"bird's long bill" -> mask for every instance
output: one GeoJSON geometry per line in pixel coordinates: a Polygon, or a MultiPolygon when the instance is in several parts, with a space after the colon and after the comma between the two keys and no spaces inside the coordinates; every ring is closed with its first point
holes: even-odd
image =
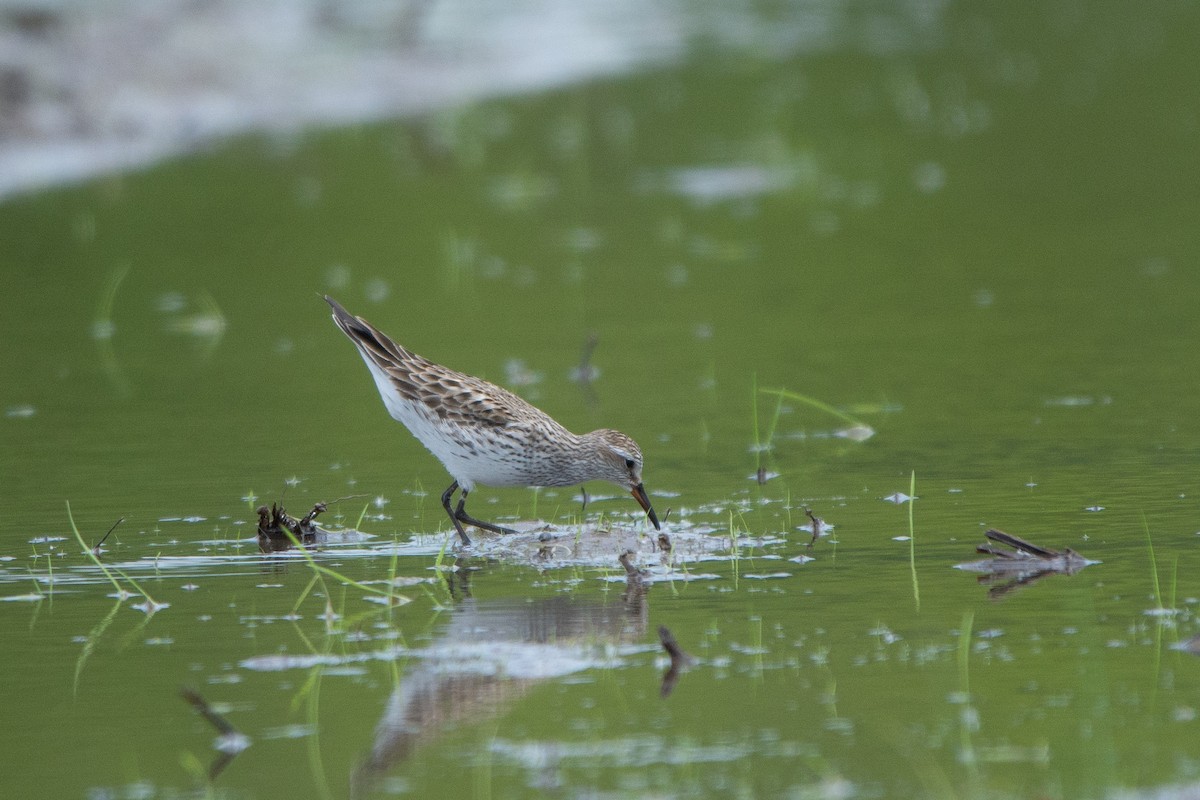
{"type": "Polygon", "coordinates": [[[640,483],[632,489],[632,495],[647,514],[649,518],[656,530],[662,530],[659,521],[653,509],[643,484],[640,483]]]}

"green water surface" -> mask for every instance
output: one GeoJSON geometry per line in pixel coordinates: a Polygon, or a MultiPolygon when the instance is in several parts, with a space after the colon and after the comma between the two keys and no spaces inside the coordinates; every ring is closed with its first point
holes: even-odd
{"type": "MultiPolygon", "coordinates": [[[[982,3],[925,4],[921,11],[852,3],[841,25],[815,44],[800,34],[813,19],[784,4],[745,13],[757,26],[744,42],[697,40],[679,65],[400,121],[281,139],[251,138],[142,171],[0,204],[4,306],[0,324],[0,618],[6,723],[0,733],[4,797],[175,798],[196,790],[220,797],[1148,797],[1195,790],[1200,777],[1200,659],[1172,647],[1197,633],[1200,286],[1200,60],[1193,3],[1059,3],[1027,7],[982,3]],[[555,567],[457,553],[438,500],[450,477],[385,411],[361,362],[327,316],[327,291],[420,354],[515,389],[576,431],[617,426],[642,444],[646,485],[668,529],[741,541],[640,596],[626,592],[617,563],[555,567]],[[293,512],[350,495],[327,515],[373,538],[316,549],[313,562],[359,582],[398,578],[407,604],[387,607],[294,554],[262,555],[253,539],[256,505],[281,500],[293,512]],[[998,593],[952,565],[973,560],[989,526],[1103,562],[998,593]],[[252,743],[208,782],[215,730],[178,696],[192,686],[252,743]],[[123,516],[103,555],[164,608],[117,594],[73,539],[65,502],[89,544],[123,516]],[[663,699],[657,626],[666,625],[696,661],[663,699]],[[865,442],[837,436],[846,421],[769,389],[815,397],[872,427],[865,442]],[[591,334],[598,377],[586,388],[570,377],[591,334]],[[805,505],[834,528],[810,549],[805,505]]],[[[576,493],[481,489],[471,497],[477,516],[577,524],[576,493]]],[[[589,513],[630,529],[642,524],[630,498],[597,484],[589,513]]]]}

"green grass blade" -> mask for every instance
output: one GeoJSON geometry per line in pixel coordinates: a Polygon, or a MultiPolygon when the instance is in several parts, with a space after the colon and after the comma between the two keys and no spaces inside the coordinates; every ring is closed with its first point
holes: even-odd
{"type": "Polygon", "coordinates": [[[910,554],[910,566],[914,599],[916,610],[920,611],[920,599],[919,584],[915,561],[915,529],[914,520],[915,486],[915,469],[910,476],[910,487],[908,503],[908,519],[910,554]]]}

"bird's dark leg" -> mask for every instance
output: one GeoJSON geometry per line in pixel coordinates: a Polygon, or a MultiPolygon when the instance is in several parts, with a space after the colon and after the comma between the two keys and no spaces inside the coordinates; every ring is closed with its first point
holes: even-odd
{"type": "MultiPolygon", "coordinates": [[[[471,542],[458,518],[452,510],[450,504],[453,493],[460,488],[456,479],[442,495],[442,504],[450,518],[454,527],[462,542],[465,546],[469,546],[471,542]]],[[[461,499],[458,507],[459,513],[462,513],[462,506],[463,502],[461,499]]],[[[467,493],[463,492],[464,497],[467,493]]]]}
{"type": "MultiPolygon", "coordinates": [[[[516,531],[479,520],[472,517],[464,510],[465,502],[468,492],[464,489],[461,493],[456,509],[452,516],[456,521],[456,527],[459,521],[492,532],[500,534],[513,534],[517,533],[516,531]]],[[[447,510],[449,510],[448,501],[447,497],[447,510]]],[[[459,527],[460,532],[463,530],[459,527]]]]}

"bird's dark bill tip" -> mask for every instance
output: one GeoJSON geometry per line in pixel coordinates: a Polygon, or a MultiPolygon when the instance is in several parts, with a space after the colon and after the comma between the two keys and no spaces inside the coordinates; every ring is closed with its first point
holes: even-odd
{"type": "Polygon", "coordinates": [[[656,530],[661,530],[661,526],[643,485],[639,483],[632,490],[632,494],[647,515],[656,530]]]}

